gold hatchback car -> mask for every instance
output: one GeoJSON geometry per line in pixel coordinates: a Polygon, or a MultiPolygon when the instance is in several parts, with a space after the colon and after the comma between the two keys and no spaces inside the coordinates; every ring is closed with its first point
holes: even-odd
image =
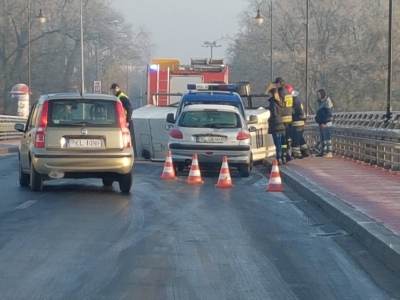
{"type": "Polygon", "coordinates": [[[42,191],[44,180],[67,178],[101,178],[105,186],[111,186],[114,181],[118,181],[121,192],[129,194],[132,183],[132,170],[134,162],[134,157],[131,137],[126,120],[126,114],[121,102],[114,96],[94,94],[77,94],[68,93],[43,95],[32,108],[26,124],[16,124],[15,129],[23,133],[19,153],[19,181],[21,186],[30,186],[33,191],[42,191]]]}

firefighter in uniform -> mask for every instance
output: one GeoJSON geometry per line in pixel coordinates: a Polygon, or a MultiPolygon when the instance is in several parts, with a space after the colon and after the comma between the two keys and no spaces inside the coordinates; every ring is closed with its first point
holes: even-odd
{"type": "Polygon", "coordinates": [[[110,88],[111,92],[120,100],[125,110],[126,116],[126,120],[129,125],[129,129],[131,133],[131,137],[133,138],[133,129],[132,114],[133,110],[132,105],[127,95],[121,91],[120,87],[117,83],[113,83],[110,88]]]}
{"type": "Polygon", "coordinates": [[[306,117],[304,111],[303,102],[298,93],[291,85],[287,85],[286,87],[289,93],[291,93],[293,97],[293,111],[292,120],[293,118],[291,135],[292,137],[292,154],[293,158],[301,158],[309,156],[309,150],[306,142],[304,138],[304,130],[306,117]]]}
{"type": "Polygon", "coordinates": [[[283,163],[292,159],[291,154],[291,128],[292,126],[293,96],[289,94],[286,88],[286,84],[284,80],[280,77],[276,78],[274,83],[279,90],[280,87],[281,95],[284,99],[283,101],[282,118],[285,128],[285,141],[282,147],[283,155],[282,160],[284,160],[283,163]]]}

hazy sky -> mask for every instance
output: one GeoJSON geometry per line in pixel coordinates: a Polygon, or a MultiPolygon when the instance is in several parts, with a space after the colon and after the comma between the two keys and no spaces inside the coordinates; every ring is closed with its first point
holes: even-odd
{"type": "MultiPolygon", "coordinates": [[[[135,26],[144,26],[147,30],[151,32],[154,45],[153,56],[158,57],[172,57],[181,59],[181,62],[188,63],[191,57],[209,57],[209,49],[201,47],[203,41],[208,41],[217,40],[226,35],[234,35],[239,28],[238,22],[241,11],[247,6],[247,0],[139,0],[113,0],[110,2],[116,5],[116,9],[124,14],[127,21],[131,23],[135,26]]],[[[225,57],[226,49],[228,43],[227,39],[218,41],[223,47],[215,49],[214,54],[215,58],[225,57]]]]}

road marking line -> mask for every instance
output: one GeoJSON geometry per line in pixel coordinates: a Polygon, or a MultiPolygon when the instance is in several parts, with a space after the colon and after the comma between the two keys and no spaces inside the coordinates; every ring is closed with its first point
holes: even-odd
{"type": "Polygon", "coordinates": [[[36,200],[29,200],[21,204],[14,209],[19,210],[20,210],[28,208],[33,205],[38,201],[36,200]]]}

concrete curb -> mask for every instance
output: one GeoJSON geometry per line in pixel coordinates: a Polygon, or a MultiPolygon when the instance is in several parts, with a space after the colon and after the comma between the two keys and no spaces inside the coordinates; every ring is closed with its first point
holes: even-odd
{"type": "Polygon", "coordinates": [[[371,218],[355,208],[349,205],[342,200],[322,188],[318,187],[315,183],[311,181],[297,172],[290,169],[290,164],[280,169],[284,182],[294,190],[300,194],[306,199],[314,204],[324,211],[329,217],[337,222],[347,231],[351,234],[371,252],[375,256],[389,268],[395,272],[400,273],[400,237],[388,229],[382,224],[371,218]]]}
{"type": "Polygon", "coordinates": [[[14,145],[9,145],[11,146],[1,147],[0,148],[0,155],[4,155],[18,152],[18,146],[14,145]]]}

